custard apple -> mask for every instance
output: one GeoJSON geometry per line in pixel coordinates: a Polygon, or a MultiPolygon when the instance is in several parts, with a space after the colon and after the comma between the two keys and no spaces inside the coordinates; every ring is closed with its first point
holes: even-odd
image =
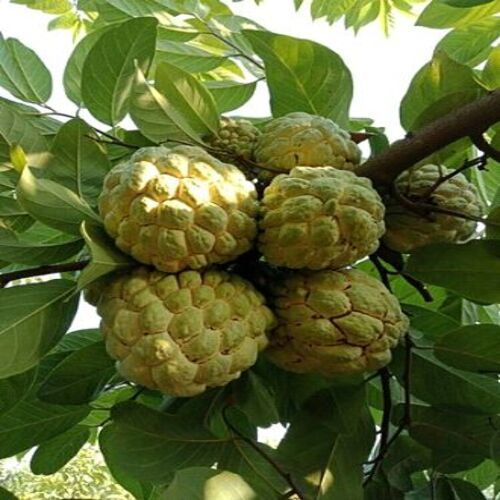
{"type": "Polygon", "coordinates": [[[187,268],[198,269],[210,264],[230,261],[250,249],[256,235],[257,195],[255,188],[235,166],[220,162],[199,147],[180,146],[172,149],[160,147],[151,147],[140,149],[127,161],[116,166],[107,174],[99,201],[99,210],[107,231],[120,249],[144,264],[151,264],[161,271],[177,272],[187,268]]]}
{"type": "MultiPolygon", "coordinates": [[[[286,173],[296,166],[329,166],[346,170],[351,170],[360,163],[361,153],[357,145],[351,140],[348,132],[342,129],[330,119],[302,112],[294,112],[270,121],[263,129],[262,133],[258,138],[254,154],[256,162],[263,167],[270,167],[286,173]]],[[[273,174],[269,170],[262,174],[273,174]]]]}
{"type": "MultiPolygon", "coordinates": [[[[426,245],[443,242],[456,243],[463,242],[473,235],[476,228],[477,222],[442,213],[430,213],[428,217],[411,211],[393,199],[387,201],[386,222],[387,230],[383,239],[384,243],[391,249],[405,253],[426,245]]],[[[482,214],[482,206],[475,186],[467,180],[464,175],[458,174],[440,184],[430,193],[431,189],[439,179],[453,171],[444,167],[432,164],[425,164],[405,171],[396,180],[395,187],[399,193],[414,203],[420,201],[442,208],[477,217],[482,214]]]]}
{"type": "Polygon", "coordinates": [[[391,359],[391,351],[408,328],[408,319],[402,312],[397,299],[376,279],[358,270],[350,270],[313,272],[309,271],[295,272],[281,282],[276,282],[272,290],[272,301],[279,325],[270,335],[270,346],[267,352],[270,359],[277,365],[286,370],[299,373],[316,372],[326,375],[347,374],[378,369],[388,364],[391,359]]]}
{"type": "Polygon", "coordinates": [[[274,315],[264,304],[264,298],[252,285],[238,276],[218,271],[186,271],[173,275],[140,267],[127,274],[112,278],[102,291],[97,304],[97,310],[101,318],[101,330],[105,338],[107,351],[117,362],[117,369],[125,379],[152,389],[156,389],[173,396],[193,396],[202,392],[209,387],[222,386],[234,379],[255,363],[258,353],[268,345],[266,333],[274,324],[274,315]]]}
{"type": "Polygon", "coordinates": [[[384,206],[379,195],[373,188],[369,179],[356,176],[353,172],[340,170],[330,167],[296,167],[287,175],[282,174],[276,177],[265,190],[261,206],[259,249],[269,263],[294,269],[305,268],[316,270],[328,268],[340,268],[350,264],[374,252],[379,247],[379,239],[384,231],[384,206]]]}
{"type": "Polygon", "coordinates": [[[252,158],[257,138],[261,133],[250,121],[242,119],[235,119],[222,117],[218,134],[209,140],[209,145],[221,152],[216,155],[222,158],[227,158],[240,157],[246,160],[250,160],[252,158]]]}

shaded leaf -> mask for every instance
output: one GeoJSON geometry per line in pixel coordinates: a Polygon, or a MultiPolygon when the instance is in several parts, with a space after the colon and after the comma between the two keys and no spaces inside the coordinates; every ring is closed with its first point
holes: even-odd
{"type": "Polygon", "coordinates": [[[8,378],[0,379],[0,414],[6,413],[19,403],[30,391],[33,385],[37,375],[36,369],[32,369],[8,378]]]}
{"type": "Polygon", "coordinates": [[[78,297],[74,295],[75,284],[71,281],[61,280],[54,280],[44,283],[26,285],[0,289],[0,378],[5,378],[22,372],[34,366],[59,340],[70,325],[76,311],[78,301],[78,297]]]}

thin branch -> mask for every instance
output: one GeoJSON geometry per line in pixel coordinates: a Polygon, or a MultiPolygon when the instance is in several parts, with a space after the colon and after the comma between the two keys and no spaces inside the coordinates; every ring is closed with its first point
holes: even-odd
{"type": "Polygon", "coordinates": [[[35,268],[27,269],[0,274],[0,288],[5,287],[9,282],[20,279],[50,274],[81,270],[87,266],[90,261],[85,260],[60,264],[40,266],[35,268]]]}
{"type": "Polygon", "coordinates": [[[115,138],[111,139],[101,139],[90,135],[86,135],[86,137],[99,143],[107,145],[115,145],[127,148],[136,150],[140,148],[140,146],[137,146],[130,144],[124,142],[119,139],[115,138]]]}
{"type": "Polygon", "coordinates": [[[390,271],[386,269],[380,260],[376,255],[371,255],[370,258],[371,262],[373,263],[379,274],[382,282],[391,293],[392,289],[389,277],[390,274],[397,274],[390,271]]]}
{"type": "Polygon", "coordinates": [[[295,494],[300,500],[306,500],[307,497],[303,494],[295,483],[290,473],[286,472],[276,461],[263,450],[262,450],[258,444],[251,439],[243,435],[229,420],[226,413],[229,407],[230,406],[225,406],[222,410],[222,416],[225,424],[237,438],[245,442],[269,463],[287,483],[289,485],[291,494],[295,494]]]}
{"type": "Polygon", "coordinates": [[[428,290],[425,284],[419,281],[405,273],[402,272],[401,275],[404,280],[414,288],[415,288],[425,302],[433,302],[434,299],[432,295],[428,290]]]}
{"type": "Polygon", "coordinates": [[[395,142],[388,149],[365,162],[355,170],[358,175],[370,178],[376,184],[391,184],[400,173],[427,157],[431,154],[464,137],[476,137],[482,134],[491,126],[500,121],[500,89],[496,89],[487,95],[443,116],[404,139],[395,142]]]}
{"type": "Polygon", "coordinates": [[[489,143],[486,140],[482,134],[477,135],[473,136],[472,135],[471,140],[478,150],[482,151],[486,156],[491,158],[497,162],[500,162],[500,151],[496,149],[489,143]]]}

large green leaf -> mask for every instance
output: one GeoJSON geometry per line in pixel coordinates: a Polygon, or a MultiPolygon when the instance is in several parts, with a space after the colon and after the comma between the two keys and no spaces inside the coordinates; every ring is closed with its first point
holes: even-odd
{"type": "Polygon", "coordinates": [[[32,9],[41,11],[48,14],[62,14],[72,9],[72,5],[71,0],[11,0],[11,3],[24,5],[32,9]]]}
{"type": "Polygon", "coordinates": [[[6,413],[19,403],[30,391],[33,385],[37,375],[36,369],[32,369],[8,378],[0,379],[0,414],[6,413]]]}
{"type": "Polygon", "coordinates": [[[495,47],[489,56],[486,64],[481,75],[481,79],[487,86],[491,91],[499,87],[500,87],[500,47],[495,47]]]}
{"type": "Polygon", "coordinates": [[[44,103],[49,99],[52,89],[52,81],[50,73],[36,53],[24,45],[19,40],[12,38],[4,39],[0,32],[0,85],[6,89],[13,95],[21,100],[38,103],[44,103]]]}
{"type": "Polygon", "coordinates": [[[87,406],[66,406],[52,405],[37,401],[22,401],[10,411],[0,417],[0,458],[8,457],[19,453],[54,437],[66,431],[84,419],[91,409],[87,406]]]}
{"type": "Polygon", "coordinates": [[[472,69],[451,59],[443,52],[437,52],[431,61],[421,68],[414,77],[401,103],[400,110],[401,125],[407,130],[414,131],[433,121],[442,115],[478,98],[485,91],[477,82],[472,69]]]}
{"type": "Polygon", "coordinates": [[[31,469],[34,474],[50,475],[55,473],[70,461],[80,450],[90,437],[90,429],[82,426],[76,426],[71,428],[67,431],[47,441],[44,441],[36,450],[31,459],[30,464],[31,469]]]}
{"type": "Polygon", "coordinates": [[[433,245],[415,251],[409,258],[405,271],[412,276],[427,283],[444,287],[474,301],[482,303],[500,303],[500,248],[496,240],[475,240],[462,245],[446,244],[433,245]]]}
{"type": "Polygon", "coordinates": [[[85,347],[100,341],[102,338],[101,332],[97,329],[83,329],[85,330],[80,330],[69,332],[65,335],[55,348],[54,352],[61,352],[74,351],[85,347]]]}
{"type": "Polygon", "coordinates": [[[136,66],[146,73],[153,58],[155,48],[157,20],[147,17],[129,20],[103,34],[91,48],[84,63],[82,73],[82,95],[85,105],[94,116],[104,123],[115,125],[124,118],[128,110],[129,101],[134,79],[134,74],[136,66]]]}
{"type": "Polygon", "coordinates": [[[431,310],[423,307],[408,305],[403,305],[404,312],[409,315],[413,332],[417,331],[425,336],[428,340],[437,340],[449,332],[457,329],[461,326],[461,322],[448,315],[441,312],[431,310]]]}
{"type": "Polygon", "coordinates": [[[44,401],[57,404],[77,405],[86,403],[96,398],[115,373],[115,362],[107,354],[104,342],[98,342],[72,352],[51,371],[38,392],[38,396],[44,401]]]}
{"type": "Polygon", "coordinates": [[[434,351],[437,358],[443,362],[453,367],[465,370],[480,372],[495,372],[500,373],[500,326],[491,324],[479,324],[466,326],[451,332],[441,338],[434,347],[434,351]]]}
{"type": "Polygon", "coordinates": [[[12,263],[31,265],[40,265],[57,263],[65,260],[79,252],[83,246],[83,240],[79,238],[77,239],[64,235],[36,222],[29,230],[22,233],[17,237],[15,233],[5,230],[0,230],[0,260],[12,263]]]}
{"type": "Polygon", "coordinates": [[[139,2],[135,0],[107,0],[108,3],[117,9],[134,18],[141,17],[155,17],[160,23],[169,24],[172,22],[172,16],[169,10],[176,5],[176,1],[162,0],[142,0],[139,2]]]}
{"type": "Polygon", "coordinates": [[[1,486],[0,487],[0,500],[19,500],[18,497],[6,489],[1,486]]]}
{"type": "Polygon", "coordinates": [[[82,120],[77,118],[69,121],[62,126],[55,137],[50,153],[43,165],[44,169],[44,177],[54,181],[68,188],[90,204],[95,206],[97,198],[101,191],[104,177],[110,169],[111,165],[102,147],[96,141],[93,129],[82,120]]]}
{"type": "Polygon", "coordinates": [[[71,234],[80,235],[79,229],[82,221],[87,220],[100,224],[100,218],[91,208],[88,203],[68,188],[49,179],[39,178],[34,174],[40,173],[40,169],[32,169],[28,167],[24,169],[17,188],[17,194],[19,202],[28,213],[41,222],[49,226],[71,234]]]}
{"type": "Polygon", "coordinates": [[[296,111],[302,111],[327,117],[335,121],[341,126],[347,127],[349,110],[353,92],[353,86],[351,73],[339,55],[326,47],[311,41],[299,39],[283,35],[278,35],[263,31],[244,31],[245,35],[250,41],[255,51],[265,62],[267,82],[271,95],[271,106],[272,112],[275,117],[296,111]]]}
{"type": "Polygon", "coordinates": [[[135,89],[131,107],[131,114],[132,118],[143,134],[153,141],[162,142],[172,139],[190,139],[200,143],[203,136],[217,132],[219,125],[219,117],[215,102],[209,91],[194,77],[181,69],[167,63],[161,63],[156,70],[154,87],[147,83],[142,72],[138,71],[135,89]]]}
{"type": "Polygon", "coordinates": [[[100,446],[107,462],[116,463],[124,472],[137,479],[159,483],[165,483],[171,479],[175,471],[191,465],[202,466],[211,466],[218,460],[222,445],[227,439],[217,438],[201,426],[198,415],[186,416],[175,416],[161,413],[132,402],[127,402],[114,407],[111,413],[113,422],[104,428],[100,435],[100,446]]]}
{"type": "Polygon", "coordinates": [[[240,476],[232,472],[224,471],[203,467],[193,467],[184,469],[176,473],[175,477],[163,495],[170,500],[184,500],[188,498],[191,500],[230,500],[234,499],[249,500],[260,498],[249,484],[240,476]]]}
{"type": "MultiPolygon", "coordinates": [[[[485,414],[490,415],[500,412],[500,386],[495,379],[486,376],[463,371],[447,365],[438,360],[428,348],[420,349],[415,347],[412,351],[412,365],[411,388],[412,394],[419,399],[440,408],[451,409],[472,414],[485,414]]],[[[391,367],[400,381],[404,382],[405,364],[405,354],[403,348],[394,350],[394,359],[391,367]]],[[[424,347],[428,347],[427,343],[424,347]]]]}
{"type": "Polygon", "coordinates": [[[493,17],[480,20],[476,23],[457,28],[449,33],[440,41],[436,47],[436,51],[443,50],[450,57],[460,63],[473,67],[487,58],[492,48],[491,46],[500,35],[500,19],[493,17]]]}
{"type": "Polygon", "coordinates": [[[417,25],[433,28],[444,28],[463,27],[495,14],[500,10],[500,2],[495,0],[485,4],[467,8],[455,7],[447,4],[442,0],[433,0],[423,11],[417,21],[417,25]]]}
{"type": "Polygon", "coordinates": [[[12,231],[23,231],[29,228],[34,222],[34,220],[25,209],[21,207],[17,200],[11,197],[4,196],[0,196],[0,220],[2,224],[2,227],[12,231]]]}
{"type": "Polygon", "coordinates": [[[91,255],[91,262],[81,273],[78,280],[78,288],[82,289],[106,275],[116,271],[129,268],[138,264],[132,258],[124,254],[116,248],[113,241],[100,226],[84,223],[81,228],[81,232],[90,251],[91,255]]]}
{"type": "Polygon", "coordinates": [[[37,364],[42,357],[54,347],[70,325],[76,311],[78,301],[78,297],[74,295],[75,286],[74,282],[63,280],[54,280],[45,283],[11,287],[0,290],[0,378],[5,378],[22,372],[37,364]]]}
{"type": "Polygon", "coordinates": [[[257,83],[255,82],[243,84],[231,81],[209,81],[205,83],[214,98],[219,112],[224,113],[241,107],[252,97],[257,87],[257,83]]]}

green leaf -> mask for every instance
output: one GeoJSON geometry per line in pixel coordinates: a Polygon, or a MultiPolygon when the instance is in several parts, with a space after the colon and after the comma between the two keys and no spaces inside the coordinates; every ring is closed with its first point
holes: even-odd
{"type": "Polygon", "coordinates": [[[153,141],[162,142],[171,139],[191,139],[199,143],[203,136],[217,132],[219,125],[219,115],[213,98],[208,90],[193,76],[177,67],[162,62],[156,69],[154,88],[148,84],[142,72],[138,70],[136,84],[131,105],[131,114],[132,118],[143,134],[153,141]]]}
{"type": "Polygon", "coordinates": [[[446,244],[432,245],[418,250],[411,254],[406,267],[406,272],[415,278],[434,285],[442,286],[471,300],[483,303],[500,303],[500,248],[495,240],[474,240],[462,245],[446,244]]]}
{"type": "Polygon", "coordinates": [[[75,118],[65,123],[58,132],[52,145],[50,155],[43,164],[44,172],[44,177],[65,186],[94,207],[101,191],[104,177],[111,168],[111,164],[101,146],[93,139],[94,135],[93,129],[82,120],[75,118]]]}
{"type": "Polygon", "coordinates": [[[251,43],[255,51],[263,60],[265,64],[267,81],[271,95],[271,107],[274,118],[295,111],[300,111],[319,115],[330,118],[343,127],[347,127],[349,110],[353,92],[353,87],[351,73],[341,58],[328,48],[314,42],[262,31],[245,31],[244,33],[251,43]]]}
{"type": "Polygon", "coordinates": [[[123,269],[126,269],[138,264],[132,258],[124,254],[116,248],[113,241],[100,226],[84,223],[81,228],[81,232],[90,251],[91,255],[91,262],[81,273],[78,280],[78,289],[80,290],[86,287],[93,282],[110,273],[123,269]]]}
{"type": "Polygon", "coordinates": [[[8,378],[0,379],[0,392],[1,396],[0,401],[0,415],[10,410],[20,402],[30,391],[33,385],[37,375],[36,369],[32,369],[8,378]]]}
{"type": "Polygon", "coordinates": [[[492,459],[496,462],[496,464],[500,466],[500,431],[498,431],[494,433],[495,434],[491,437],[490,446],[491,455],[492,459]]]}
{"type": "Polygon", "coordinates": [[[85,329],[66,333],[54,350],[54,352],[74,351],[85,347],[100,341],[103,337],[99,329],[85,329]]]}
{"type": "MultiPolygon", "coordinates": [[[[353,27],[356,34],[360,28],[375,20],[379,15],[382,2],[375,2],[371,0],[357,0],[346,14],[345,17],[345,28],[353,27]]],[[[387,33],[387,27],[384,31],[387,33]]]]}
{"type": "Polygon", "coordinates": [[[486,500],[486,498],[480,490],[474,485],[468,482],[458,478],[446,478],[448,485],[449,489],[453,495],[452,500],[486,500]]]}
{"type": "Polygon", "coordinates": [[[443,3],[450,5],[454,7],[464,8],[468,8],[489,3],[495,0],[443,0],[443,3]]]}
{"type": "Polygon", "coordinates": [[[142,0],[139,2],[135,0],[107,0],[108,3],[119,10],[134,18],[141,17],[155,17],[160,22],[166,24],[172,24],[172,15],[168,11],[168,9],[173,7],[177,3],[167,0],[142,0]]]}
{"type": "Polygon", "coordinates": [[[12,263],[31,265],[43,265],[61,262],[78,253],[83,248],[83,240],[68,237],[43,226],[36,222],[31,229],[17,236],[13,233],[0,230],[0,260],[12,263]]]}
{"type": "Polygon", "coordinates": [[[481,75],[482,82],[489,88],[487,89],[493,90],[500,86],[500,47],[495,47],[490,54],[481,75]]]}
{"type": "Polygon", "coordinates": [[[25,153],[21,146],[17,144],[11,144],[9,151],[9,156],[11,164],[18,173],[22,173],[23,169],[27,166],[27,158],[25,153]]]}
{"type": "Polygon", "coordinates": [[[129,101],[134,79],[134,73],[136,65],[146,73],[153,58],[155,48],[157,20],[147,17],[129,20],[103,34],[91,48],[84,63],[82,73],[82,95],[84,103],[94,117],[106,124],[115,125],[124,118],[128,111],[129,101]],[[103,63],[107,65],[103,72],[103,63]]]}
{"type": "Polygon", "coordinates": [[[437,340],[447,333],[451,331],[455,330],[461,326],[461,322],[456,320],[448,315],[422,307],[410,305],[404,305],[403,308],[405,313],[409,315],[413,332],[416,330],[430,340],[437,340]]]}
{"type": "Polygon", "coordinates": [[[500,19],[494,17],[481,19],[476,23],[457,28],[449,33],[440,41],[436,47],[436,51],[445,51],[449,57],[460,63],[474,67],[488,57],[492,49],[491,46],[499,36],[500,28],[500,19]]]}
{"type": "MultiPolygon", "coordinates": [[[[490,415],[500,412],[500,386],[495,379],[486,376],[463,371],[453,368],[441,362],[427,349],[413,348],[412,353],[412,376],[411,391],[414,396],[421,400],[440,408],[453,410],[473,414],[485,414],[490,415]]],[[[391,366],[399,381],[404,382],[405,364],[405,354],[403,348],[394,349],[394,358],[391,366]]],[[[420,340],[419,345],[424,341],[420,340]]]]}
{"type": "Polygon", "coordinates": [[[104,342],[98,342],[72,352],[53,369],[40,388],[38,394],[39,398],[46,402],[55,404],[78,405],[87,403],[97,398],[105,386],[115,373],[115,362],[107,354],[104,342]]]}
{"type": "Polygon", "coordinates": [[[459,369],[480,372],[495,372],[500,373],[500,326],[491,324],[479,324],[473,325],[465,326],[444,336],[435,344],[434,348],[435,356],[441,361],[451,366],[459,369]]]}
{"type": "Polygon", "coordinates": [[[79,17],[75,11],[69,11],[51,20],[48,24],[48,31],[51,31],[61,29],[72,29],[77,34],[80,28],[81,28],[82,22],[79,17]]]}
{"type": "Polygon", "coordinates": [[[66,96],[78,106],[82,105],[83,101],[81,92],[82,84],[82,74],[84,63],[90,51],[97,42],[109,29],[108,26],[98,30],[92,31],[79,41],[73,50],[66,64],[63,76],[63,83],[66,96]]]}
{"type": "Polygon", "coordinates": [[[75,193],[64,186],[49,179],[37,178],[34,174],[40,170],[27,167],[23,172],[16,191],[20,203],[25,210],[36,219],[50,227],[72,234],[80,235],[79,228],[82,221],[87,220],[100,224],[100,218],[91,208],[86,201],[81,198],[75,193]]]}
{"type": "Polygon", "coordinates": [[[24,45],[18,39],[10,38],[5,40],[0,33],[0,85],[10,92],[14,96],[25,101],[37,103],[44,103],[49,99],[52,91],[52,81],[50,73],[36,53],[24,45]]]}
{"type": "Polygon", "coordinates": [[[401,123],[406,131],[415,131],[445,114],[478,98],[484,91],[477,82],[472,69],[451,59],[443,52],[437,52],[432,60],[421,68],[414,77],[401,103],[400,110],[401,123]]]}
{"type": "Polygon", "coordinates": [[[448,5],[441,0],[433,0],[422,12],[417,21],[417,25],[432,28],[444,29],[443,28],[463,27],[495,14],[500,10],[500,4],[497,0],[481,5],[469,8],[465,8],[455,7],[448,5]]]}
{"type": "Polygon", "coordinates": [[[13,231],[17,231],[21,232],[26,230],[34,223],[34,219],[24,210],[14,198],[4,196],[0,196],[0,219],[2,228],[13,231]]]}
{"type": "Polygon", "coordinates": [[[227,81],[207,81],[205,84],[211,93],[215,101],[219,113],[223,113],[242,107],[253,95],[257,86],[257,82],[245,83],[244,84],[225,80],[227,81]]]}
{"type": "Polygon", "coordinates": [[[18,497],[1,486],[0,487],[0,500],[18,500],[18,497]]]}
{"type": "Polygon", "coordinates": [[[33,473],[39,475],[50,475],[57,472],[73,458],[74,458],[90,437],[90,429],[82,426],[75,426],[67,431],[49,440],[42,443],[36,450],[30,461],[30,468],[33,473]]]}
{"type": "Polygon", "coordinates": [[[62,14],[72,9],[72,4],[70,0],[11,0],[11,3],[24,5],[32,9],[42,11],[48,14],[62,14]]]}
{"type": "Polygon", "coordinates": [[[170,480],[176,470],[190,465],[209,466],[218,461],[222,443],[227,440],[217,438],[201,426],[197,415],[187,416],[170,415],[153,410],[133,402],[127,402],[114,407],[111,412],[113,422],[102,430],[99,441],[101,449],[107,462],[115,463],[126,473],[142,481],[150,481],[156,483],[164,483],[170,480]]]}
{"type": "Polygon", "coordinates": [[[224,500],[237,499],[248,500],[261,497],[257,497],[256,493],[250,485],[240,476],[231,472],[212,469],[204,467],[194,467],[184,469],[176,473],[173,480],[163,495],[170,500],[184,500],[188,498],[191,500],[224,500]]]}
{"type": "Polygon", "coordinates": [[[86,406],[81,407],[52,405],[37,401],[22,401],[10,411],[0,417],[0,458],[9,457],[35,446],[68,430],[84,419],[91,409],[86,406]]]}
{"type": "Polygon", "coordinates": [[[76,311],[79,296],[74,295],[75,283],[64,280],[53,280],[45,283],[26,285],[6,288],[0,290],[0,378],[5,378],[22,372],[37,364],[44,355],[52,349],[69,327],[76,311]]]}

